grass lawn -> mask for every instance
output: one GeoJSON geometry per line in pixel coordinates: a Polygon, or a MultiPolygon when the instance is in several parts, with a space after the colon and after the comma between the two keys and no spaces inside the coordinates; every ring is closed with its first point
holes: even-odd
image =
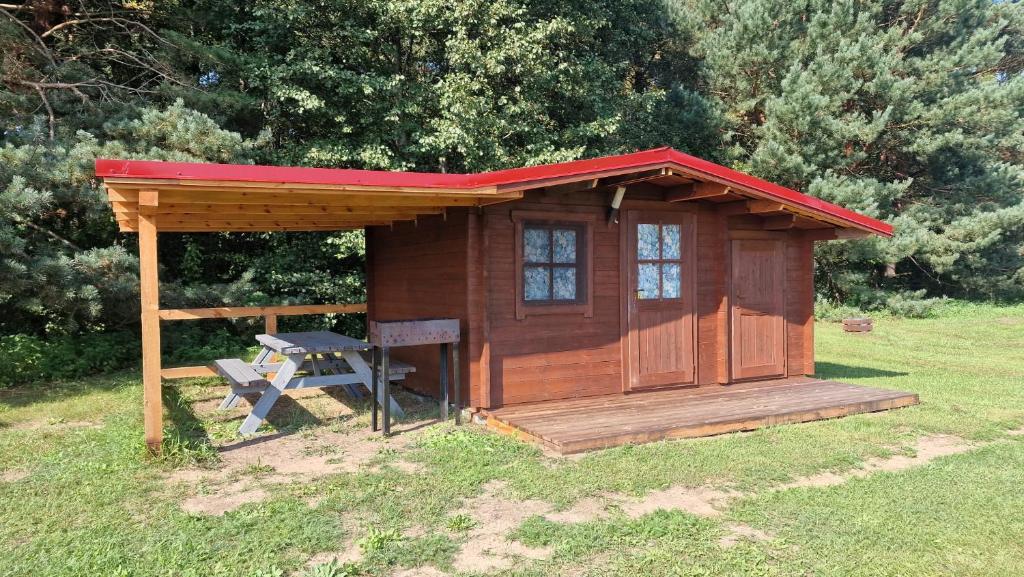
{"type": "Polygon", "coordinates": [[[223,390],[212,380],[194,379],[166,389],[168,454],[156,461],[141,450],[141,389],[135,373],[0,392],[0,576],[191,575],[512,575],[519,576],[582,575],[1024,576],[1024,435],[1015,434],[1024,427],[1024,308],[954,305],[932,320],[877,319],[874,333],[848,336],[836,324],[817,324],[818,377],[917,392],[923,404],[908,409],[709,438],[610,449],[574,458],[553,458],[530,446],[473,426],[419,425],[435,408],[406,396],[400,401],[411,409],[404,433],[387,440],[369,436],[367,406],[318,394],[286,402],[255,442],[241,444],[234,436],[242,411],[224,415],[211,410],[223,390]],[[954,439],[964,449],[898,470],[879,470],[871,465],[913,455],[922,439],[954,439]],[[715,507],[709,514],[685,507],[643,507],[659,496],[706,497],[715,507]],[[838,482],[781,487],[828,472],[836,473],[838,482]],[[480,561],[477,549],[484,549],[494,562],[480,561]]]}

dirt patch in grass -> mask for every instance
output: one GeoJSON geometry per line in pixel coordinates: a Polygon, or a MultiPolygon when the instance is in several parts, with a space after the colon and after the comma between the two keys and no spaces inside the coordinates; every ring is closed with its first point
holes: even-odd
{"type": "Polygon", "coordinates": [[[348,563],[358,563],[362,556],[362,550],[358,543],[354,540],[349,540],[341,545],[337,551],[332,551],[319,553],[310,558],[306,566],[310,568],[320,565],[334,563],[341,565],[348,563]]]}
{"type": "Polygon", "coordinates": [[[27,477],[31,473],[26,469],[11,469],[0,472],[0,482],[11,483],[19,481],[27,477]]]}
{"type": "MultiPolygon", "coordinates": [[[[197,513],[222,514],[248,502],[265,499],[269,494],[261,489],[273,485],[307,481],[333,474],[358,471],[379,456],[382,450],[402,450],[418,439],[418,430],[431,421],[401,423],[393,427],[394,435],[388,438],[364,428],[354,429],[342,432],[323,429],[286,435],[269,435],[227,444],[218,448],[219,462],[215,468],[192,467],[176,470],[166,475],[166,483],[174,485],[184,483],[195,489],[201,487],[206,488],[204,494],[191,496],[182,507],[197,513]]],[[[413,470],[417,465],[409,464],[408,470],[413,470]]]]}
{"type": "Polygon", "coordinates": [[[506,485],[502,482],[490,482],[484,488],[483,494],[467,502],[458,513],[469,516],[476,523],[468,532],[468,539],[454,559],[454,566],[458,571],[479,573],[511,568],[517,556],[533,559],[544,559],[552,553],[551,548],[533,548],[508,539],[507,535],[532,516],[543,515],[551,511],[551,505],[541,500],[513,501],[501,495],[506,485]]]}
{"type": "Polygon", "coordinates": [[[740,493],[705,487],[692,488],[680,487],[671,487],[665,490],[652,492],[640,499],[627,501],[622,504],[622,509],[629,517],[636,518],[648,514],[660,509],[669,510],[681,510],[701,517],[716,517],[721,514],[720,510],[730,499],[740,496],[740,493]]]}
{"type": "Polygon", "coordinates": [[[220,491],[206,495],[199,495],[188,498],[182,504],[182,509],[188,513],[219,516],[248,503],[258,502],[266,499],[269,495],[265,490],[258,488],[248,488],[248,489],[220,491]]]}
{"type": "MultiPolygon", "coordinates": [[[[551,521],[569,524],[591,522],[609,517],[617,510],[634,519],[661,510],[677,510],[701,517],[719,518],[732,500],[753,495],[732,490],[709,487],[671,487],[638,497],[610,493],[582,499],[568,509],[557,511],[547,502],[537,500],[515,501],[503,496],[504,483],[492,482],[485,486],[482,494],[466,503],[459,513],[467,515],[476,522],[454,563],[458,571],[482,573],[510,568],[517,557],[540,559],[550,557],[551,548],[533,548],[508,539],[507,535],[531,516],[542,516],[551,521]]],[[[898,471],[926,464],[939,457],[965,452],[976,446],[958,437],[946,435],[934,435],[919,438],[912,449],[913,456],[901,455],[870,459],[860,468],[840,473],[828,472],[801,478],[767,490],[774,491],[803,487],[825,487],[844,483],[851,479],[864,477],[877,472],[898,471]]],[[[719,541],[720,547],[731,548],[741,541],[760,541],[772,539],[770,535],[748,525],[732,522],[724,525],[726,533],[719,541]]]]}
{"type": "Polygon", "coordinates": [[[548,519],[555,522],[571,524],[587,522],[608,517],[611,513],[612,508],[617,504],[617,500],[611,497],[605,497],[603,498],[585,498],[578,501],[569,508],[561,511],[556,511],[543,515],[548,519]]]}
{"type": "Polygon", "coordinates": [[[936,458],[965,452],[976,446],[958,437],[947,435],[931,435],[919,439],[914,445],[914,456],[899,455],[883,458],[874,458],[867,460],[861,468],[841,473],[827,472],[800,478],[780,486],[772,490],[781,490],[804,487],[824,487],[842,484],[853,478],[862,478],[877,472],[890,472],[899,471],[926,464],[936,458]]]}
{"type": "Polygon", "coordinates": [[[97,428],[101,426],[101,423],[93,421],[59,421],[37,420],[26,421],[11,423],[6,427],[12,430],[44,431],[59,431],[89,428],[97,428]]]}
{"type": "Polygon", "coordinates": [[[727,534],[721,537],[718,541],[719,546],[726,549],[733,547],[738,544],[741,540],[758,541],[768,541],[773,537],[765,532],[754,528],[748,525],[740,523],[730,523],[726,525],[727,534]]]}
{"type": "Polygon", "coordinates": [[[416,568],[405,569],[393,574],[393,577],[448,577],[448,573],[442,571],[433,567],[420,567],[416,568]]]}

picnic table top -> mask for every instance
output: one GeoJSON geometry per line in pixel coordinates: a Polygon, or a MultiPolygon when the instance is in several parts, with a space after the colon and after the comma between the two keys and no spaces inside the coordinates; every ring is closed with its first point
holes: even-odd
{"type": "Polygon", "coordinates": [[[281,354],[305,354],[368,350],[370,346],[367,342],[329,331],[313,331],[314,332],[279,333],[274,335],[262,334],[256,336],[257,341],[264,346],[281,354]]]}

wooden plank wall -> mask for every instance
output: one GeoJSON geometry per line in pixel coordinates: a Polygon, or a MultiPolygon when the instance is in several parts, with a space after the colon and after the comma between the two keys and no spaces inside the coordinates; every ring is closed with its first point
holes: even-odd
{"type": "MultiPolygon", "coordinates": [[[[469,245],[468,240],[469,211],[465,209],[452,209],[445,215],[422,217],[416,222],[400,222],[391,227],[371,227],[367,229],[367,273],[368,317],[377,320],[392,320],[434,317],[457,318],[461,320],[460,330],[463,336],[460,351],[463,400],[469,391],[470,372],[469,321],[467,294],[469,245]]],[[[439,382],[439,346],[429,346],[394,348],[393,356],[415,366],[416,371],[408,375],[404,385],[425,394],[437,395],[439,382]]]]}
{"type": "MultiPolygon", "coordinates": [[[[623,388],[621,308],[619,226],[605,224],[608,198],[599,193],[546,194],[533,191],[522,201],[493,205],[484,209],[450,209],[447,216],[422,217],[418,222],[369,229],[367,238],[369,316],[380,320],[444,316],[462,319],[462,349],[463,391],[471,407],[495,407],[519,403],[619,393],[623,388]],[[518,321],[515,316],[514,226],[510,215],[512,210],[584,212],[597,216],[594,226],[594,316],[579,314],[531,315],[518,321]]],[[[697,367],[696,382],[700,385],[725,384],[729,379],[728,279],[729,238],[727,221],[709,203],[674,205],[645,199],[644,189],[631,189],[623,208],[696,211],[697,215],[697,367]]],[[[790,376],[813,373],[813,242],[798,231],[789,234],[786,247],[786,307],[787,371],[790,376]]],[[[435,346],[396,350],[397,357],[416,365],[417,372],[410,375],[406,385],[425,393],[436,395],[438,362],[435,346]]]]}
{"type": "Polygon", "coordinates": [[[813,276],[813,241],[806,238],[801,231],[790,232],[786,244],[786,304],[787,372],[789,376],[793,376],[813,373],[813,303],[814,299],[813,276]]]}
{"type": "Polygon", "coordinates": [[[729,333],[728,282],[730,246],[727,233],[726,219],[705,205],[698,213],[697,224],[697,296],[696,300],[697,328],[697,384],[706,385],[728,382],[729,376],[728,358],[729,344],[729,333]]]}
{"type": "Polygon", "coordinates": [[[550,195],[531,193],[522,201],[492,206],[487,209],[487,248],[489,312],[490,380],[492,406],[543,400],[599,395],[620,392],[622,388],[622,368],[620,342],[619,255],[618,226],[608,227],[605,220],[607,200],[604,194],[586,193],[550,195]],[[583,212],[593,214],[598,219],[594,224],[593,316],[588,318],[581,314],[530,315],[520,320],[515,319],[515,310],[514,227],[510,214],[512,210],[583,212]]]}

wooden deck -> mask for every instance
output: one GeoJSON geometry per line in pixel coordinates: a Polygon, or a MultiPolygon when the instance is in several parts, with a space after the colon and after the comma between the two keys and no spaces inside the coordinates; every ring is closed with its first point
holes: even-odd
{"type": "Polygon", "coordinates": [[[666,439],[699,437],[755,429],[768,426],[835,418],[853,414],[886,410],[919,404],[917,394],[854,385],[805,377],[794,378],[719,386],[675,389],[514,405],[483,412],[491,428],[545,445],[562,454],[568,454],[632,443],[643,443],[666,439]]]}

